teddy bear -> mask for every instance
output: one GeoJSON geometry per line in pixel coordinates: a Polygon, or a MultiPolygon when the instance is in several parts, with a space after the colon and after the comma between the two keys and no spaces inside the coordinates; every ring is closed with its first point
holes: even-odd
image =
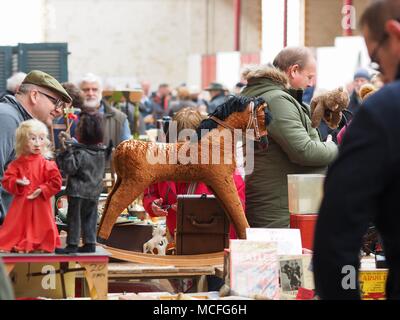
{"type": "Polygon", "coordinates": [[[313,98],[310,105],[311,109],[311,120],[313,128],[317,128],[320,124],[321,120],[323,119],[331,129],[336,129],[338,126],[342,117],[342,110],[346,109],[348,105],[349,101],[349,97],[348,93],[343,90],[342,86],[336,89],[325,93],[313,98]]]}

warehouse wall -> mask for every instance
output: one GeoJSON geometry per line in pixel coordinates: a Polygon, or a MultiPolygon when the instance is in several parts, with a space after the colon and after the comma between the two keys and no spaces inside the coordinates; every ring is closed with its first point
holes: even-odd
{"type": "MultiPolygon", "coordinates": [[[[335,37],[342,36],[342,9],[344,2],[343,0],[305,0],[305,45],[313,47],[329,46],[333,46],[334,44],[335,37]]],[[[358,24],[358,20],[364,10],[368,4],[370,0],[353,0],[353,5],[356,12],[356,24],[358,24]]],[[[359,30],[353,30],[353,35],[360,35],[359,30]]]]}
{"type": "MultiPolygon", "coordinates": [[[[103,77],[113,79],[117,77],[123,82],[133,82],[148,78],[154,89],[161,81],[176,85],[187,80],[187,60],[190,54],[212,54],[218,51],[234,51],[234,21],[233,0],[61,0],[45,0],[45,19],[46,23],[45,42],[68,42],[70,54],[69,59],[69,72],[71,81],[90,71],[98,74],[103,77]]],[[[241,46],[242,52],[256,52],[260,50],[260,25],[261,9],[260,0],[242,0],[241,46]]]]}

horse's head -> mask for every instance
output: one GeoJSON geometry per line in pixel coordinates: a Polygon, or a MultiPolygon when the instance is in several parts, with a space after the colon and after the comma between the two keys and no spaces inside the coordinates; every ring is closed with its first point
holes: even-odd
{"type": "Polygon", "coordinates": [[[267,133],[267,126],[270,122],[272,118],[271,115],[263,98],[240,96],[231,96],[212,113],[207,119],[203,120],[197,130],[200,138],[201,136],[201,130],[206,129],[210,130],[219,126],[233,131],[235,129],[241,129],[246,131],[250,129],[255,131],[253,136],[249,138],[260,143],[263,148],[266,148],[268,144],[267,133]]]}
{"type": "Polygon", "coordinates": [[[255,141],[259,142],[262,148],[267,148],[268,144],[268,140],[267,136],[268,134],[267,127],[271,121],[272,117],[270,112],[267,108],[267,105],[263,98],[252,98],[249,103],[247,112],[249,117],[246,129],[254,129],[255,141]]]}

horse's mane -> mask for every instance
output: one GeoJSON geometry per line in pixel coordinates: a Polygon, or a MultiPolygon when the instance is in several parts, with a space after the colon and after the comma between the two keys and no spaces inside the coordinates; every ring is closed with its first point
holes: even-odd
{"type": "MultiPolygon", "coordinates": [[[[252,101],[255,103],[255,107],[257,107],[261,104],[265,102],[263,98],[259,97],[254,97],[238,96],[230,95],[225,102],[218,106],[214,112],[208,115],[213,116],[221,120],[224,120],[229,117],[232,113],[237,112],[243,112],[247,108],[248,104],[252,101]]],[[[196,131],[197,136],[200,141],[201,137],[201,130],[204,129],[211,130],[217,128],[218,124],[214,121],[208,118],[202,121],[196,131]]]]}

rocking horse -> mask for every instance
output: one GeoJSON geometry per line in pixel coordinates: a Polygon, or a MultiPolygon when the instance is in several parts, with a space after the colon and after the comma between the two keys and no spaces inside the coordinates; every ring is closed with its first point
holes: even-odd
{"type": "Polygon", "coordinates": [[[245,229],[249,226],[246,218],[232,177],[236,167],[235,156],[235,145],[232,141],[229,146],[220,135],[227,132],[231,134],[237,129],[249,136],[250,131],[253,139],[265,147],[268,143],[266,127],[271,119],[264,100],[260,98],[237,97],[233,96],[217,108],[215,112],[202,122],[197,130],[198,141],[194,143],[190,141],[174,143],[157,143],[134,140],[127,140],[118,145],[113,155],[113,164],[118,178],[108,197],[98,231],[98,241],[102,242],[109,237],[114,224],[121,212],[151,184],[161,181],[202,181],[210,187],[233,224],[239,238],[246,239],[245,229]],[[166,161],[162,163],[149,162],[149,154],[162,155],[166,161]],[[177,159],[177,154],[186,156],[190,153],[191,162],[183,161],[182,157],[177,159]],[[219,160],[229,158],[229,161],[215,163],[217,155],[219,160]],[[215,151],[216,143],[220,147],[215,151]]]}

